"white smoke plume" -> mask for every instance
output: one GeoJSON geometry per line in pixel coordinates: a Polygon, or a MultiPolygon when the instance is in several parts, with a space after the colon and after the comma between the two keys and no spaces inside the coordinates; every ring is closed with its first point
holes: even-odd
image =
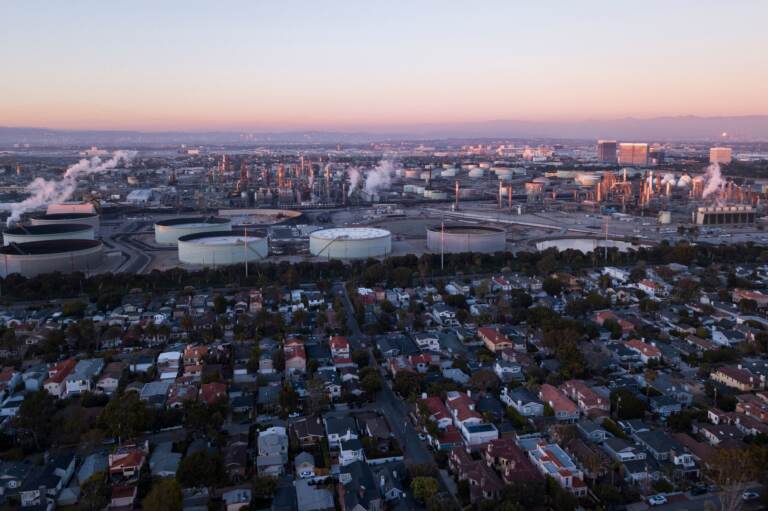
{"type": "Polygon", "coordinates": [[[394,163],[390,160],[383,160],[373,169],[367,172],[365,180],[365,184],[364,188],[365,192],[372,196],[378,193],[379,191],[388,189],[391,183],[392,177],[394,173],[394,163]]]}
{"type": "Polygon", "coordinates": [[[351,196],[354,191],[359,187],[362,177],[360,171],[355,167],[350,167],[346,170],[349,180],[350,184],[347,196],[351,196]]]}
{"type": "Polygon", "coordinates": [[[721,189],[724,183],[720,169],[720,165],[717,163],[712,163],[706,168],[705,179],[705,186],[703,190],[702,197],[705,198],[721,189]]]}
{"type": "Polygon", "coordinates": [[[76,190],[78,178],[112,169],[121,164],[127,165],[136,155],[135,151],[121,151],[114,152],[111,158],[105,161],[98,157],[94,157],[90,159],[82,159],[68,168],[60,180],[48,180],[38,177],[26,186],[25,190],[30,196],[19,203],[0,203],[0,210],[12,212],[7,221],[9,226],[18,221],[23,213],[53,203],[64,202],[70,199],[76,190]]]}
{"type": "Polygon", "coordinates": [[[688,187],[689,187],[692,181],[691,177],[687,174],[683,174],[679,179],[677,182],[677,187],[681,188],[688,187]]]}
{"type": "Polygon", "coordinates": [[[675,184],[676,180],[675,175],[671,173],[666,173],[663,177],[661,183],[662,185],[666,185],[668,183],[675,184]]]}

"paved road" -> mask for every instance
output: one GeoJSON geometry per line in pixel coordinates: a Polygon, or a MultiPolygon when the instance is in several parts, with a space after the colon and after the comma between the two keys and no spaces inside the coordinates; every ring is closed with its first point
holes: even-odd
{"type": "MultiPolygon", "coordinates": [[[[385,415],[392,427],[404,452],[404,457],[407,462],[412,464],[427,465],[438,468],[432,453],[425,443],[419,439],[417,432],[408,419],[408,406],[405,401],[398,397],[391,388],[389,380],[385,382],[372,407],[385,415]]],[[[363,334],[355,318],[353,307],[343,283],[336,283],[333,290],[340,298],[347,314],[347,325],[351,334],[348,338],[352,349],[358,349],[365,347],[369,353],[370,364],[381,372],[381,368],[372,353],[372,348],[368,343],[368,337],[363,334]]],[[[451,477],[443,471],[437,471],[442,491],[446,492],[456,499],[455,494],[450,490],[456,486],[452,481],[446,481],[451,477]]]]}
{"type": "MultiPolygon", "coordinates": [[[[681,496],[682,498],[661,506],[652,507],[645,505],[643,508],[661,511],[710,511],[723,509],[718,494],[709,494],[704,496],[689,497],[681,496]]],[[[761,504],[757,501],[751,501],[749,502],[742,502],[742,506],[738,509],[745,511],[754,511],[762,508],[761,504]]],[[[763,488],[759,486],[750,486],[744,490],[759,492],[763,491],[763,488]]]]}

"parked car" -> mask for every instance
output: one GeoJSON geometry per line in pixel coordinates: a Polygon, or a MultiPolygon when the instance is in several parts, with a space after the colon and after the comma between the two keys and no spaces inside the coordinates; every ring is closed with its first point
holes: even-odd
{"type": "Polygon", "coordinates": [[[689,493],[693,496],[703,495],[707,493],[707,487],[702,485],[697,485],[693,487],[692,487],[689,493]]]}
{"type": "Polygon", "coordinates": [[[667,503],[667,499],[664,495],[658,494],[652,496],[648,498],[648,503],[652,506],[656,506],[663,505],[667,503]]]}
{"type": "Polygon", "coordinates": [[[756,492],[747,490],[743,492],[742,497],[743,501],[748,501],[757,499],[761,496],[756,492]]]}

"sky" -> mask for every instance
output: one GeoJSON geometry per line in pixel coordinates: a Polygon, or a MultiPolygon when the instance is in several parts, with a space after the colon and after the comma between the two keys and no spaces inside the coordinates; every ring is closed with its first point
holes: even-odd
{"type": "Polygon", "coordinates": [[[624,1],[409,0],[151,1],[84,1],[0,0],[0,125],[76,129],[207,130],[378,129],[427,123],[453,123],[498,120],[562,121],[688,115],[712,116],[768,114],[767,1],[757,0],[712,1],[708,0],[624,1]]]}

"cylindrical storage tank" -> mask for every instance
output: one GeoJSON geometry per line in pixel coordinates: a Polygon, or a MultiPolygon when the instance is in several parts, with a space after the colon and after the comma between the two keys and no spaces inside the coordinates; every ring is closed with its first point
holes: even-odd
{"type": "Polygon", "coordinates": [[[491,163],[487,162],[481,162],[480,164],[479,162],[479,167],[485,169],[490,169],[491,167],[491,163]]]}
{"type": "Polygon", "coordinates": [[[81,213],[95,214],[96,210],[94,204],[89,202],[64,202],[66,203],[51,204],[47,206],[46,214],[81,213]]]}
{"type": "Polygon", "coordinates": [[[405,172],[405,177],[411,179],[418,179],[421,173],[419,169],[406,169],[405,172]]]}
{"type": "Polygon", "coordinates": [[[483,169],[479,167],[474,167],[476,168],[472,168],[468,173],[469,178],[480,178],[484,176],[484,169],[483,169]]]}
{"type": "Polygon", "coordinates": [[[0,248],[0,276],[4,278],[10,274],[17,273],[27,277],[32,277],[46,273],[59,272],[68,273],[78,271],[94,270],[101,264],[103,256],[103,245],[101,241],[95,240],[73,240],[61,240],[39,241],[18,244],[14,243],[0,248]]]}
{"type": "Polygon", "coordinates": [[[25,243],[37,241],[48,241],[59,240],[80,239],[91,240],[95,239],[95,232],[93,227],[87,224],[50,224],[48,225],[31,225],[27,226],[19,225],[9,229],[3,233],[3,245],[8,245],[12,243],[25,243]]]}
{"type": "Polygon", "coordinates": [[[659,224],[661,224],[666,225],[671,223],[671,212],[669,211],[659,211],[658,216],[658,220],[659,224]]]}
{"type": "Polygon", "coordinates": [[[578,184],[585,186],[593,186],[600,182],[601,176],[597,174],[593,173],[578,173],[575,179],[578,184]]]}
{"type": "Polygon", "coordinates": [[[439,190],[426,190],[425,193],[425,197],[429,199],[436,200],[446,200],[447,198],[447,192],[439,190]]]}
{"type": "Polygon", "coordinates": [[[329,259],[355,259],[386,256],[391,253],[391,233],[387,230],[369,227],[358,227],[354,228],[335,228],[319,230],[310,234],[309,243],[310,254],[329,259]]]}
{"type": "Polygon", "coordinates": [[[175,245],[180,237],[204,232],[231,231],[231,219],[218,217],[187,217],[158,221],[155,225],[155,240],[157,244],[168,245],[175,245]]]}
{"type": "Polygon", "coordinates": [[[439,225],[427,229],[427,250],[434,253],[457,253],[470,252],[493,253],[506,250],[506,231],[500,228],[485,226],[463,225],[447,225],[443,227],[439,225]]]}
{"type": "Polygon", "coordinates": [[[185,235],[178,238],[178,255],[180,263],[210,266],[237,264],[262,260],[268,256],[269,249],[265,238],[248,235],[248,231],[237,229],[239,230],[203,232],[185,235]]]}
{"type": "Polygon", "coordinates": [[[510,178],[513,174],[513,169],[508,167],[494,167],[493,170],[496,175],[499,179],[510,178]]]}
{"type": "Polygon", "coordinates": [[[91,226],[97,234],[98,233],[100,224],[98,215],[94,213],[57,213],[53,214],[43,214],[30,217],[30,222],[32,226],[41,225],[68,224],[85,224],[91,226]]]}
{"type": "Polygon", "coordinates": [[[448,168],[447,168],[442,171],[442,176],[445,177],[455,177],[457,173],[457,169],[452,167],[448,168]]]}

